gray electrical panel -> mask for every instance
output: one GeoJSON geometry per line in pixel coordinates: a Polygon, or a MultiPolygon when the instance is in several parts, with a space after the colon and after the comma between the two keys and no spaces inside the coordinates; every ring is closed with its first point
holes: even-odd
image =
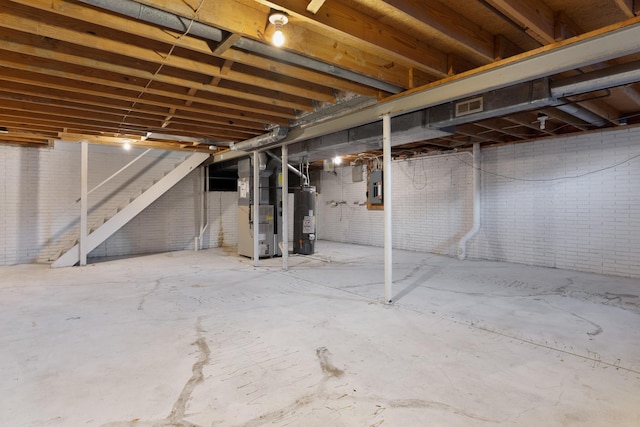
{"type": "Polygon", "coordinates": [[[383,204],[383,172],[380,170],[374,170],[370,172],[369,179],[368,200],[371,205],[379,205],[383,204]]]}

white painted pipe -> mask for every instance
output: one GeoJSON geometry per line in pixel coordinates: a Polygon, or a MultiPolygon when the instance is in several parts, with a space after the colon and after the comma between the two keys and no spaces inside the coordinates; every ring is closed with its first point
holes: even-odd
{"type": "Polygon", "coordinates": [[[458,258],[463,261],[466,257],[466,246],[468,241],[479,231],[480,227],[481,191],[481,160],[480,143],[474,143],[473,148],[473,223],[472,227],[459,242],[458,253],[458,258]]]}
{"type": "Polygon", "coordinates": [[[383,191],[384,213],[384,283],[385,303],[388,304],[392,303],[392,279],[393,275],[392,260],[392,201],[391,158],[391,119],[390,115],[386,114],[382,116],[383,122],[383,191]]]}
{"type": "Polygon", "coordinates": [[[259,179],[260,167],[259,152],[254,150],[253,157],[253,263],[255,267],[259,267],[259,241],[260,225],[259,210],[260,198],[259,179]]]}
{"type": "Polygon", "coordinates": [[[81,146],[81,194],[80,217],[79,257],[79,265],[84,266],[87,264],[87,260],[88,252],[87,248],[88,232],[88,141],[82,141],[81,146]]]}
{"type": "MultiPolygon", "coordinates": [[[[289,236],[288,217],[288,168],[282,167],[282,230],[281,247],[283,263],[283,270],[288,271],[288,257],[289,241],[288,234],[289,236]]],[[[283,145],[281,148],[282,165],[288,165],[288,149],[287,145],[283,145]]]]}

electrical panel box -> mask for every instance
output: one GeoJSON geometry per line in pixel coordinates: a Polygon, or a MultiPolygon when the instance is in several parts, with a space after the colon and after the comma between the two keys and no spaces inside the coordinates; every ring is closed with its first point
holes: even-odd
{"type": "Polygon", "coordinates": [[[372,170],[369,175],[368,201],[370,205],[383,205],[383,171],[379,170],[372,170]]]}

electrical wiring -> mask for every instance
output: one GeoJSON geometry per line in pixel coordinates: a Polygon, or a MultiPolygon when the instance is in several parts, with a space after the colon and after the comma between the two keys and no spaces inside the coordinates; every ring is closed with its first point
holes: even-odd
{"type": "MultiPolygon", "coordinates": [[[[164,67],[169,58],[173,53],[177,46],[177,41],[180,40],[188,34],[200,11],[206,0],[201,0],[198,6],[194,11],[195,16],[191,19],[189,24],[184,32],[175,38],[176,39],[176,43],[173,44],[166,55],[164,56],[163,61],[158,67],[151,77],[147,83],[140,92],[137,97],[138,100],[145,94],[150,86],[154,81],[156,77],[164,67]]],[[[120,129],[126,124],[126,120],[137,104],[135,100],[131,106],[123,117],[120,124],[120,129]]]]}
{"type": "MultiPolygon", "coordinates": [[[[627,158],[627,159],[605,167],[589,171],[579,174],[560,177],[541,179],[533,179],[512,177],[478,168],[480,172],[499,177],[510,180],[528,182],[549,182],[570,179],[575,179],[609,170],[630,162],[640,157],[640,154],[638,154],[627,158]]],[[[470,163],[460,158],[455,157],[461,162],[474,169],[476,168],[470,163]]]]}

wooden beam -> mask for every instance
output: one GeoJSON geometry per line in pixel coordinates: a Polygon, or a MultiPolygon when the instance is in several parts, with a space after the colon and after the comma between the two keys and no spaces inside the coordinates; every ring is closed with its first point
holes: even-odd
{"type": "Polygon", "coordinates": [[[415,0],[384,0],[380,2],[392,7],[386,14],[388,15],[396,10],[401,11],[403,15],[402,20],[408,20],[422,27],[426,26],[425,32],[433,33],[435,37],[446,40],[464,50],[466,55],[471,55],[482,63],[487,63],[494,60],[494,46],[493,35],[469,20],[462,14],[441,2],[427,2],[415,0]]]}
{"type": "Polygon", "coordinates": [[[101,22],[106,22],[114,28],[126,28],[129,33],[146,39],[165,43],[169,46],[174,45],[195,52],[217,56],[252,66],[256,68],[277,73],[294,78],[316,84],[369,96],[376,96],[376,90],[326,74],[287,64],[281,64],[277,67],[274,66],[275,61],[266,61],[264,57],[246,52],[237,53],[229,56],[228,51],[241,36],[240,34],[231,34],[211,51],[210,43],[198,38],[187,36],[179,37],[171,31],[149,24],[143,23],[97,10],[59,0],[48,1],[38,0],[12,0],[42,10],[58,13],[64,16],[90,23],[101,22]]]}
{"type": "MultiPolygon", "coordinates": [[[[15,62],[8,59],[5,60],[6,56],[1,56],[0,61],[0,67],[5,67],[0,78],[14,82],[54,89],[70,91],[79,94],[123,100],[135,103],[149,104],[169,108],[175,104],[176,99],[189,100],[198,104],[199,108],[191,107],[194,111],[207,112],[204,106],[208,105],[215,106],[220,106],[218,101],[156,89],[146,89],[146,94],[144,98],[137,96],[141,91],[141,87],[108,80],[79,75],[69,71],[65,72],[49,68],[15,62]]],[[[275,111],[271,112],[269,105],[259,106],[254,107],[246,107],[247,111],[242,114],[240,118],[246,118],[250,116],[248,112],[258,113],[266,117],[272,114],[273,119],[278,117],[287,118],[293,118],[293,112],[288,115],[275,111]]],[[[273,122],[270,118],[267,123],[273,122]]]]}
{"type": "MultiPolygon", "coordinates": [[[[303,80],[312,81],[320,85],[348,92],[351,92],[365,96],[377,97],[380,94],[378,90],[365,85],[338,78],[332,75],[315,71],[301,67],[294,66],[271,58],[254,55],[238,49],[229,49],[219,56],[222,58],[254,67],[266,69],[280,74],[287,75],[303,80]]],[[[400,86],[406,87],[406,77],[405,75],[400,86]]]]}
{"type": "MultiPolygon", "coordinates": [[[[61,132],[59,135],[59,139],[69,142],[80,142],[85,141],[94,144],[117,146],[122,146],[126,139],[132,139],[128,137],[112,137],[88,134],[65,132],[61,132]]],[[[178,151],[199,152],[204,152],[211,153],[207,146],[198,147],[190,146],[186,148],[182,147],[182,143],[178,141],[174,142],[158,142],[150,140],[136,140],[132,143],[132,147],[137,148],[147,148],[178,151]]]]}
{"type": "Polygon", "coordinates": [[[522,49],[514,43],[502,35],[496,35],[494,41],[494,57],[495,61],[504,59],[522,53],[522,49]]]}
{"type": "MultiPolygon", "coordinates": [[[[0,97],[3,106],[20,111],[32,111],[41,112],[52,115],[58,115],[76,117],[87,117],[93,115],[100,115],[106,117],[111,117],[111,120],[121,120],[126,112],[124,108],[113,108],[102,105],[96,105],[83,99],[84,103],[70,101],[62,99],[50,99],[39,96],[29,96],[24,93],[14,94],[0,90],[0,97]]],[[[180,120],[220,127],[233,130],[250,132],[263,133],[264,125],[244,120],[236,119],[230,124],[230,120],[218,115],[208,115],[193,113],[185,114],[177,110],[173,118],[180,120]]],[[[130,119],[139,119],[143,122],[148,120],[160,122],[165,115],[165,111],[149,111],[141,109],[127,114],[130,119]]]]}
{"type": "MultiPolygon", "coordinates": [[[[56,43],[54,48],[56,61],[90,69],[85,71],[86,74],[95,74],[95,70],[98,70],[120,75],[120,81],[139,80],[146,82],[152,79],[156,82],[164,83],[189,89],[193,88],[203,92],[215,94],[218,101],[227,100],[234,103],[234,108],[241,108],[250,107],[256,103],[268,104],[285,107],[291,98],[286,96],[281,102],[280,98],[284,97],[276,92],[271,96],[251,92],[248,87],[244,91],[217,87],[209,85],[210,76],[203,76],[202,82],[174,76],[156,75],[151,71],[147,71],[141,68],[118,64],[105,58],[93,58],[90,50],[64,43],[56,43]],[[243,107],[243,101],[247,101],[243,107]]],[[[33,35],[10,33],[0,28],[0,48],[6,51],[22,54],[27,54],[39,59],[33,61],[36,65],[43,59],[50,61],[52,55],[51,46],[47,46],[47,41],[37,36],[33,35]]],[[[306,110],[311,107],[300,106],[299,110],[306,110]]],[[[294,108],[292,103],[287,108],[294,108]]],[[[230,102],[225,105],[231,106],[230,102]]]]}
{"type": "Polygon", "coordinates": [[[635,17],[639,12],[640,4],[636,5],[634,4],[634,0],[614,0],[619,9],[624,13],[627,18],[635,17]]]}
{"type": "Polygon", "coordinates": [[[554,12],[542,2],[535,0],[487,0],[487,2],[524,28],[526,32],[536,39],[543,45],[549,44],[555,42],[554,31],[555,26],[554,21],[554,12]]]}
{"type": "Polygon", "coordinates": [[[241,38],[240,34],[231,33],[227,38],[222,41],[211,51],[214,56],[221,56],[237,42],[241,38]]]}
{"type": "MultiPolygon", "coordinates": [[[[286,29],[288,40],[287,49],[328,63],[337,65],[357,73],[372,77],[391,84],[407,88],[408,67],[381,55],[379,50],[370,52],[336,39],[327,33],[309,31],[301,26],[290,23],[286,29]]],[[[204,1],[198,15],[198,21],[255,40],[267,42],[267,37],[265,33],[265,26],[271,9],[257,3],[228,0],[223,1],[204,1]]],[[[193,9],[182,1],[168,0],[134,0],[140,3],[181,16],[190,18],[194,16],[193,9]]]]}
{"type": "MultiPolygon", "coordinates": [[[[109,28],[92,25],[84,31],[75,30],[79,27],[78,22],[72,22],[59,15],[57,19],[43,22],[42,17],[35,18],[29,9],[9,1],[7,6],[2,8],[4,13],[0,15],[0,26],[11,29],[63,41],[128,57],[134,61],[146,61],[160,65],[190,72],[197,72],[214,76],[220,76],[236,82],[262,88],[267,87],[279,92],[288,93],[295,93],[299,96],[320,101],[329,102],[335,100],[330,89],[311,84],[295,84],[283,79],[277,81],[273,79],[231,71],[226,76],[222,76],[219,67],[206,62],[179,56],[174,54],[170,56],[134,43],[130,40],[125,42],[117,39],[109,28]]],[[[31,5],[31,1],[22,0],[31,5]]]]}
{"type": "MultiPolygon", "coordinates": [[[[118,93],[126,93],[127,97],[135,96],[134,94],[144,93],[166,98],[163,104],[170,107],[181,100],[195,102],[200,104],[226,108],[241,108],[247,112],[286,118],[294,118],[296,114],[289,108],[283,108],[273,105],[255,103],[253,104],[223,102],[217,99],[211,99],[202,96],[198,97],[172,90],[172,91],[126,83],[119,79],[113,77],[109,78],[92,77],[87,72],[80,69],[76,70],[70,66],[48,61],[31,61],[27,63],[17,62],[11,54],[0,56],[0,67],[40,74],[45,86],[52,87],[64,86],[69,89],[75,83],[67,81],[71,79],[76,80],[78,89],[84,87],[91,88],[89,93],[109,97],[118,93]]],[[[17,81],[23,81],[21,73],[16,76],[17,81]]],[[[9,71],[5,71],[3,75],[9,75],[9,71]]],[[[190,92],[196,88],[190,88],[190,92]]]]}
{"type": "MultiPolygon", "coordinates": [[[[28,82],[24,84],[16,82],[17,78],[6,79],[0,74],[0,81],[5,81],[12,82],[4,87],[4,92],[10,92],[25,95],[46,97],[51,99],[110,108],[117,109],[123,112],[127,112],[131,110],[131,103],[138,100],[137,98],[127,97],[123,98],[119,96],[104,97],[99,95],[95,96],[90,96],[86,92],[81,93],[64,90],[52,89],[36,82],[28,82]]],[[[226,121],[235,123],[235,120],[244,120],[248,119],[247,114],[239,110],[226,109],[217,113],[210,108],[197,108],[193,106],[188,107],[184,106],[179,109],[192,113],[199,114],[203,117],[208,117],[215,118],[217,114],[224,116],[226,121]]],[[[262,115],[253,115],[249,118],[258,123],[263,123],[267,125],[271,123],[277,122],[285,126],[289,124],[288,120],[269,117],[262,115]]],[[[148,107],[165,107],[165,103],[146,100],[137,106],[137,111],[151,112],[155,111],[148,107]]],[[[166,111],[162,114],[166,115],[166,111]]]]}
{"type": "MultiPolygon", "coordinates": [[[[410,67],[416,67],[439,77],[446,77],[447,73],[446,65],[447,58],[445,53],[419,40],[414,36],[404,33],[401,29],[387,25],[363,13],[340,2],[332,2],[324,5],[321,12],[316,15],[309,13],[306,9],[306,0],[256,0],[260,3],[275,9],[284,11],[300,22],[307,24],[316,31],[330,34],[332,38],[354,46],[364,51],[377,52],[381,56],[410,67]]],[[[294,26],[294,22],[290,22],[287,27],[294,26]]]]}

